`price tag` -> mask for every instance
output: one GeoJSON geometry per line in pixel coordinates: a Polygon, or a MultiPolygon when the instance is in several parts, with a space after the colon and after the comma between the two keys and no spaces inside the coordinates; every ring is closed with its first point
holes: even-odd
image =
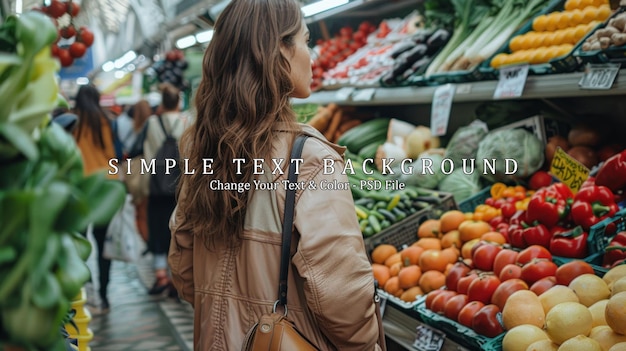
{"type": "Polygon", "coordinates": [[[550,168],[550,173],[559,179],[562,183],[566,184],[575,194],[579,190],[583,182],[588,178],[590,170],[579,162],[566,153],[563,149],[557,146],[550,168]]]}
{"type": "Polygon", "coordinates": [[[376,89],[374,88],[368,88],[366,89],[362,89],[356,92],[352,98],[353,101],[370,101],[373,97],[375,95],[376,89]]]}
{"type": "Polygon", "coordinates": [[[446,338],[445,333],[425,325],[418,325],[416,328],[416,337],[413,346],[415,350],[422,351],[440,351],[446,338]]]}
{"type": "Polygon", "coordinates": [[[340,88],[335,94],[336,99],[339,101],[348,101],[355,90],[355,88],[353,87],[343,87],[345,88],[340,88]]]}
{"type": "Polygon", "coordinates": [[[452,103],[455,92],[455,85],[451,84],[447,84],[442,86],[437,87],[434,93],[431,111],[431,117],[430,126],[433,136],[442,136],[446,134],[449,120],[452,103]]]}
{"type": "Polygon", "coordinates": [[[513,66],[505,67],[500,70],[499,80],[494,93],[494,99],[511,98],[521,97],[522,95],[527,78],[529,67],[528,65],[520,65],[518,66],[513,66]]]}
{"type": "Polygon", "coordinates": [[[611,89],[618,74],[620,69],[621,64],[608,63],[604,64],[588,64],[586,65],[584,74],[579,83],[580,89],[601,90],[606,90],[611,89]]]}

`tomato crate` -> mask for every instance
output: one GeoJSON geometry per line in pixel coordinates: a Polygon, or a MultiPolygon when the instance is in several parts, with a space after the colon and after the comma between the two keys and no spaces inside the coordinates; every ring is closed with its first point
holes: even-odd
{"type": "Polygon", "coordinates": [[[473,350],[502,351],[502,343],[505,333],[502,333],[495,337],[491,338],[478,334],[474,330],[448,318],[432,311],[426,308],[425,300],[419,302],[415,307],[421,319],[424,323],[445,333],[447,337],[467,348],[473,350]]]}
{"type": "Polygon", "coordinates": [[[459,202],[458,206],[460,211],[465,212],[473,212],[478,205],[484,204],[487,199],[491,196],[490,192],[491,186],[487,186],[479,192],[464,200],[459,202]]]}
{"type": "Polygon", "coordinates": [[[605,249],[616,234],[622,231],[626,231],[626,208],[625,208],[618,211],[615,215],[600,222],[592,226],[589,231],[588,240],[588,251],[590,255],[597,253],[603,254],[605,249]]]}

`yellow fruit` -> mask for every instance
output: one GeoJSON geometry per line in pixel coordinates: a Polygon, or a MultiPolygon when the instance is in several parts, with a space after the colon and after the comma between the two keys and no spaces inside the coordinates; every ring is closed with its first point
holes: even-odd
{"type": "Polygon", "coordinates": [[[572,26],[575,26],[581,24],[583,24],[584,17],[582,12],[583,11],[577,8],[572,10],[571,11],[570,25],[572,26]]]}
{"type": "Polygon", "coordinates": [[[558,350],[561,351],[579,351],[583,350],[588,351],[603,351],[601,345],[596,341],[586,336],[578,335],[574,337],[567,340],[561,344],[558,350]]]}
{"type": "Polygon", "coordinates": [[[598,20],[599,16],[599,12],[600,12],[598,8],[593,6],[588,6],[590,7],[586,7],[582,10],[583,18],[583,22],[581,23],[589,23],[595,20],[598,20]]]}
{"type": "Polygon", "coordinates": [[[526,351],[558,351],[559,346],[548,339],[544,339],[544,340],[535,341],[527,347],[526,351]]]}
{"type": "Polygon", "coordinates": [[[577,42],[584,38],[588,32],[587,26],[583,24],[579,25],[577,25],[577,26],[573,28],[574,33],[574,37],[576,41],[577,42]]]}
{"type": "Polygon", "coordinates": [[[609,300],[605,299],[600,301],[599,301],[588,307],[589,310],[592,314],[593,321],[592,326],[594,327],[603,325],[607,325],[605,318],[605,312],[606,306],[609,300]]]}
{"type": "Polygon", "coordinates": [[[522,45],[523,35],[517,35],[510,40],[509,45],[509,49],[513,52],[524,49],[523,48],[522,45]]]}
{"type": "Polygon", "coordinates": [[[588,307],[599,301],[610,297],[610,292],[606,283],[599,277],[593,274],[584,274],[577,277],[569,283],[569,288],[573,290],[579,298],[581,304],[588,307]]]}
{"type": "Polygon", "coordinates": [[[601,346],[603,350],[607,350],[614,344],[622,342],[626,342],[626,336],[615,333],[608,325],[604,325],[602,326],[597,326],[592,329],[589,335],[589,337],[597,341],[601,346]]]}
{"type": "Polygon", "coordinates": [[[560,16],[560,12],[553,12],[549,14],[548,13],[547,18],[546,26],[545,30],[551,32],[552,32],[558,29],[558,21],[560,16]]]}
{"type": "Polygon", "coordinates": [[[545,340],[549,340],[549,337],[544,330],[536,326],[527,324],[523,324],[515,327],[507,331],[502,341],[502,351],[526,351],[528,347],[536,341],[545,340]]]}
{"type": "Polygon", "coordinates": [[[612,286],[614,282],[623,277],[626,277],[626,264],[622,265],[619,265],[612,268],[605,274],[602,278],[609,287],[611,287],[612,286]]]}
{"type": "Polygon", "coordinates": [[[620,292],[611,297],[610,298],[607,304],[605,312],[605,318],[608,326],[609,326],[617,333],[622,335],[626,335],[626,292],[620,292]]]}
{"type": "Polygon", "coordinates": [[[612,346],[608,351],[626,351],[626,342],[621,342],[612,346]]]}
{"type": "Polygon", "coordinates": [[[565,10],[570,11],[579,8],[580,4],[580,0],[567,0],[564,6],[565,10]]]}
{"type": "Polygon", "coordinates": [[[602,5],[598,7],[597,15],[595,19],[596,20],[600,21],[604,21],[610,17],[611,15],[611,10],[609,5],[602,5]]]}
{"type": "Polygon", "coordinates": [[[591,313],[584,305],[574,302],[564,302],[553,307],[546,316],[546,332],[549,336],[551,340],[560,345],[567,340],[578,335],[588,336],[591,330],[593,321],[591,313]]]}
{"type": "Polygon", "coordinates": [[[563,285],[555,285],[540,295],[539,299],[542,305],[544,312],[547,314],[551,308],[563,302],[579,302],[578,296],[573,292],[570,288],[563,285]]]}
{"type": "Polygon", "coordinates": [[[620,292],[626,291],[626,277],[616,280],[610,287],[611,295],[612,296],[620,292]]]}
{"type": "Polygon", "coordinates": [[[562,29],[570,27],[571,18],[572,16],[570,12],[566,11],[561,13],[555,18],[557,18],[557,22],[556,23],[558,29],[562,29]]]}
{"type": "Polygon", "coordinates": [[[557,57],[563,56],[568,54],[573,50],[574,46],[571,44],[562,44],[558,46],[558,53],[557,57]]]}
{"type": "Polygon", "coordinates": [[[533,21],[532,29],[535,31],[540,32],[545,31],[547,25],[548,19],[546,15],[541,15],[536,17],[533,21]]]}
{"type": "Polygon", "coordinates": [[[527,324],[533,325],[541,328],[544,326],[545,318],[545,313],[538,296],[533,292],[529,290],[518,290],[509,296],[502,311],[502,319],[504,327],[508,330],[520,325],[527,324]]]}
{"type": "Polygon", "coordinates": [[[564,43],[565,41],[565,31],[563,30],[558,30],[553,33],[552,41],[552,45],[560,45],[564,43]]]}

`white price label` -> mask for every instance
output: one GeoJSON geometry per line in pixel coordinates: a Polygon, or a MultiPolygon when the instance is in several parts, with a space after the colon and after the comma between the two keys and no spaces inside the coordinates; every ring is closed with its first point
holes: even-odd
{"type": "Polygon", "coordinates": [[[446,134],[453,100],[455,92],[455,85],[451,84],[447,84],[442,86],[437,87],[434,93],[431,111],[431,115],[430,128],[433,136],[442,136],[446,134]]]}
{"type": "Polygon", "coordinates": [[[494,93],[494,99],[512,98],[521,97],[524,89],[527,78],[529,67],[528,65],[520,65],[518,66],[513,66],[505,67],[500,70],[499,80],[494,93]]]}
{"type": "Polygon", "coordinates": [[[336,99],[339,101],[348,101],[355,90],[355,88],[353,87],[343,87],[345,88],[340,88],[335,94],[336,99]]]}
{"type": "Polygon", "coordinates": [[[373,97],[375,95],[376,89],[374,88],[369,88],[365,89],[362,89],[357,91],[352,98],[353,101],[370,101],[373,97]]]}
{"type": "Polygon", "coordinates": [[[584,74],[579,83],[580,89],[603,90],[611,89],[620,69],[620,64],[606,63],[608,64],[587,64],[584,74]]]}
{"type": "Polygon", "coordinates": [[[416,337],[413,346],[415,350],[422,351],[440,351],[444,343],[446,336],[443,332],[422,324],[416,327],[416,337]]]}

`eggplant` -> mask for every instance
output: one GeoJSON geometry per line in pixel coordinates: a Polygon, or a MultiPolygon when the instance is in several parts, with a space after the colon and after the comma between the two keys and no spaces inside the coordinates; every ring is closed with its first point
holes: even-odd
{"type": "Polygon", "coordinates": [[[415,43],[405,40],[400,42],[395,45],[391,54],[390,57],[394,59],[398,58],[401,54],[411,49],[415,46],[415,43]]]}
{"type": "Polygon", "coordinates": [[[428,46],[424,44],[417,44],[414,48],[408,51],[407,54],[406,59],[409,65],[413,64],[416,61],[420,59],[425,56],[428,50],[428,46]]]}
{"type": "Polygon", "coordinates": [[[444,29],[438,29],[430,36],[426,42],[429,48],[432,47],[438,49],[442,47],[446,44],[450,37],[450,32],[444,29]]]}
{"type": "Polygon", "coordinates": [[[425,56],[420,59],[414,62],[409,69],[408,69],[403,73],[402,78],[404,80],[408,79],[410,76],[418,72],[426,67],[430,62],[432,58],[429,56],[425,56]]]}

